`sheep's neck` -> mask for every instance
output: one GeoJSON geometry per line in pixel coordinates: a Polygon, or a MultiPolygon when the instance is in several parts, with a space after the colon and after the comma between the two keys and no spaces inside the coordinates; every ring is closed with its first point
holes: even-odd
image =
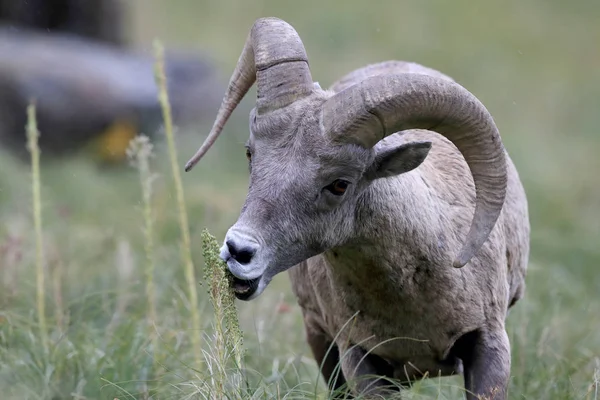
{"type": "Polygon", "coordinates": [[[346,285],[368,286],[368,290],[384,294],[389,291],[397,292],[399,287],[403,286],[403,282],[413,276],[416,268],[431,267],[441,262],[449,256],[443,251],[446,247],[445,238],[440,232],[440,212],[435,201],[430,196],[431,192],[422,187],[427,185],[416,170],[415,172],[389,179],[381,179],[372,184],[363,197],[357,217],[355,235],[347,244],[327,251],[323,254],[330,270],[336,280],[346,285]]]}

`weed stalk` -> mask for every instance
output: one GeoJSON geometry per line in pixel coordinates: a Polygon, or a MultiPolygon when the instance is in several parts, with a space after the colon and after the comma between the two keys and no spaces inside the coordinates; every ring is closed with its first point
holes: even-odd
{"type": "Polygon", "coordinates": [[[156,306],[154,276],[155,265],[154,252],[154,219],[152,213],[152,206],[151,202],[153,181],[156,177],[150,170],[149,160],[153,157],[153,146],[148,137],[144,135],[140,135],[132,139],[127,150],[127,154],[131,165],[137,169],[139,176],[140,184],[142,192],[143,208],[144,230],[146,261],[145,273],[146,279],[146,291],[149,332],[153,338],[152,327],[157,317],[156,306]]]}
{"type": "Polygon", "coordinates": [[[44,259],[42,232],[41,197],[40,170],[39,164],[40,156],[40,151],[38,143],[39,136],[39,132],[37,128],[36,109],[34,102],[31,102],[27,108],[27,123],[26,127],[27,141],[27,147],[31,155],[32,169],[33,212],[35,234],[36,252],[36,291],[38,318],[41,340],[45,352],[48,352],[48,341],[46,320],[45,313],[45,282],[44,259]]]}
{"type": "Polygon", "coordinates": [[[156,60],[155,65],[155,78],[158,89],[158,97],[162,110],[164,122],[164,128],[168,146],[175,189],[178,207],[179,223],[182,239],[181,248],[189,294],[190,309],[192,324],[192,331],[191,338],[197,363],[201,360],[202,354],[200,339],[200,320],[198,310],[198,305],[195,273],[191,253],[191,243],[189,231],[187,215],[185,207],[183,188],[182,181],[178,166],[179,164],[175,144],[172,119],[166,81],[166,76],[164,66],[164,48],[158,40],[154,40],[154,51],[156,60]]]}
{"type": "MultiPolygon", "coordinates": [[[[215,313],[215,324],[216,348],[219,370],[224,369],[227,362],[228,355],[233,354],[237,369],[242,369],[243,351],[243,334],[240,328],[235,306],[235,298],[231,283],[232,275],[227,273],[226,265],[219,257],[219,246],[213,235],[205,228],[201,235],[202,239],[203,255],[205,261],[204,276],[204,281],[208,283],[207,291],[215,313]]],[[[216,385],[218,390],[222,393],[225,377],[219,376],[219,381],[216,385]]]]}

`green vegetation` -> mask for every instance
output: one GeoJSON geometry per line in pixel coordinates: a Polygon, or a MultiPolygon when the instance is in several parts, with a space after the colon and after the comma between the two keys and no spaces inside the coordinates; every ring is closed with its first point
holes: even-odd
{"type": "MultiPolygon", "coordinates": [[[[5,399],[214,399],[219,392],[234,398],[313,398],[325,389],[306,343],[299,310],[290,291],[286,273],[278,276],[258,299],[249,303],[236,302],[240,326],[231,325],[232,308],[226,293],[208,294],[214,283],[204,277],[204,271],[218,272],[219,260],[204,263],[238,213],[248,187],[243,142],[247,135],[247,112],[254,100],[252,90],[213,149],[191,172],[183,175],[183,166],[211,127],[212,120],[151,144],[139,136],[130,151],[133,167],[101,168],[81,156],[58,160],[41,159],[28,166],[0,149],[0,398],[5,399]],[[242,330],[243,343],[231,334],[242,330]]],[[[596,0],[569,2],[549,0],[491,2],[453,1],[321,1],[285,2],[270,0],[240,2],[203,0],[134,0],[136,11],[132,34],[143,49],[151,49],[154,38],[161,38],[166,48],[188,46],[212,52],[227,81],[254,18],[269,15],[285,18],[299,31],[309,54],[313,76],[324,88],[352,68],[387,59],[403,59],[419,62],[449,74],[479,97],[495,117],[507,147],[520,172],[528,194],[532,227],[531,258],[526,294],[511,313],[508,322],[513,358],[510,398],[518,399],[600,399],[600,219],[599,150],[600,43],[599,4],[596,0]]],[[[428,379],[415,385],[406,396],[410,399],[460,399],[461,378],[428,379]]]]}

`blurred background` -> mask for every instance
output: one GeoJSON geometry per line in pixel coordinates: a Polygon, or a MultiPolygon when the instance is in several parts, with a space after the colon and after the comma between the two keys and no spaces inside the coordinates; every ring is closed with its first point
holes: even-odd
{"type": "MultiPolygon", "coordinates": [[[[190,304],[180,249],[180,228],[174,185],[154,76],[153,40],[160,39],[166,50],[165,67],[176,132],[176,146],[183,187],[197,281],[202,281],[201,230],[207,228],[220,240],[242,207],[247,187],[247,168],[243,144],[248,135],[247,117],[256,97],[251,89],[211,151],[189,174],[183,168],[210,129],[229,78],[254,19],[272,15],[286,20],[299,32],[308,53],[313,77],[324,89],[347,72],[367,64],[392,59],[416,62],[446,73],[477,96],[492,113],[527,191],[532,229],[530,261],[526,295],[511,312],[508,322],[513,357],[511,399],[600,399],[600,157],[600,110],[600,2],[545,0],[490,2],[452,1],[340,1],[120,0],[0,0],[0,390],[7,399],[201,398],[201,383],[209,379],[190,350],[193,336],[210,336],[213,318],[205,287],[198,285],[198,304],[190,304]],[[25,137],[26,107],[35,98],[41,149],[41,183],[47,323],[51,350],[43,348],[36,313],[35,243],[32,215],[31,165],[25,137]],[[156,315],[152,326],[160,341],[151,348],[146,321],[144,222],[139,171],[130,164],[125,149],[137,134],[148,135],[154,147],[149,168],[154,175],[152,199],[156,298],[156,315]],[[192,307],[200,310],[201,333],[189,324],[192,307]]],[[[323,385],[304,339],[302,322],[285,273],[280,274],[257,301],[237,304],[243,329],[247,363],[252,370],[247,387],[259,398],[279,398],[291,393],[300,398],[323,392],[323,385]]],[[[407,398],[462,399],[460,378],[431,379],[412,388],[407,398]]]]}

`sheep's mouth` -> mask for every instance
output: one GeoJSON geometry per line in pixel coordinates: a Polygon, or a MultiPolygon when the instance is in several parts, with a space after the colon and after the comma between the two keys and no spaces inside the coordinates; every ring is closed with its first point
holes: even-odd
{"type": "Polygon", "coordinates": [[[258,288],[261,277],[249,280],[245,280],[235,277],[232,278],[231,286],[237,299],[242,300],[247,300],[255,293],[258,288]]]}

